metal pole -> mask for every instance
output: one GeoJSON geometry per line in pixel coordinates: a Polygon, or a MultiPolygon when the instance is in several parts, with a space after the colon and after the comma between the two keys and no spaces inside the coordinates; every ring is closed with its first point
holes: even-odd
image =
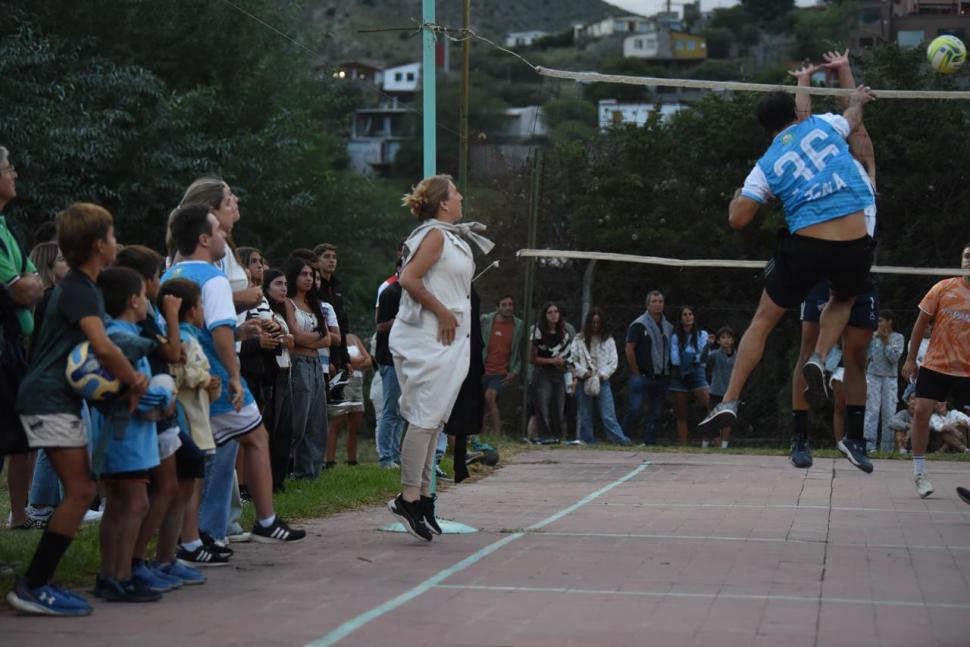
{"type": "MultiPolygon", "coordinates": [[[[436,154],[436,76],[435,37],[432,31],[426,29],[422,31],[423,47],[423,66],[422,70],[423,90],[423,165],[425,177],[435,175],[437,171],[436,154]]],[[[435,23],[435,0],[423,0],[423,23],[426,25],[435,23]]]]}
{"type": "MultiPolygon", "coordinates": [[[[463,40],[463,52],[460,109],[460,122],[459,126],[460,134],[459,163],[458,175],[459,179],[459,191],[464,194],[467,188],[468,174],[469,134],[469,125],[470,69],[471,38],[463,40]]],[[[470,27],[471,0],[464,0],[463,15],[463,25],[464,33],[466,36],[470,27]]]]}
{"type": "MultiPolygon", "coordinates": [[[[531,354],[534,301],[535,258],[529,258],[527,262],[525,277],[524,329],[523,350],[523,361],[527,362],[531,354]]],[[[533,158],[530,209],[530,217],[528,231],[528,243],[531,249],[535,249],[541,183],[542,163],[542,149],[536,148],[533,158]]],[[[528,371],[524,370],[521,377],[523,393],[522,401],[521,428],[526,436],[528,432],[528,406],[529,378],[528,371]]]]}

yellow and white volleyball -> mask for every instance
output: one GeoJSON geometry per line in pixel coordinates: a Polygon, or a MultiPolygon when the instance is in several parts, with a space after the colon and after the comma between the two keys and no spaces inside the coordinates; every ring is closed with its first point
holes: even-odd
{"type": "Polygon", "coordinates": [[[967,56],[966,46],[960,39],[952,35],[943,35],[934,39],[927,48],[927,57],[932,67],[938,72],[945,74],[951,74],[957,71],[965,63],[967,56]]]}
{"type": "Polygon", "coordinates": [[[90,342],[82,342],[73,349],[67,358],[66,379],[75,392],[86,400],[93,401],[102,401],[109,400],[119,395],[123,389],[123,383],[106,370],[90,347],[90,342]]]}

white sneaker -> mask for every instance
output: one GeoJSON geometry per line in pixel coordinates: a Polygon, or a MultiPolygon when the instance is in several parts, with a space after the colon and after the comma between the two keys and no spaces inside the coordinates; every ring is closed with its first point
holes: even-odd
{"type": "Polygon", "coordinates": [[[923,473],[919,473],[915,475],[914,480],[920,498],[926,498],[934,492],[933,486],[923,473]]]}
{"type": "Polygon", "coordinates": [[[905,448],[900,448],[897,452],[901,455],[906,455],[910,452],[905,448]]]}
{"type": "Polygon", "coordinates": [[[48,506],[36,507],[32,505],[28,505],[26,509],[27,515],[30,519],[46,523],[51,517],[54,511],[53,506],[48,506]]]}
{"type": "Polygon", "coordinates": [[[251,541],[251,533],[245,531],[241,531],[237,533],[229,534],[227,538],[230,543],[246,543],[251,541]]]}
{"type": "Polygon", "coordinates": [[[95,511],[90,509],[86,511],[82,520],[82,523],[91,523],[100,522],[103,516],[103,510],[99,510],[95,511]]]}

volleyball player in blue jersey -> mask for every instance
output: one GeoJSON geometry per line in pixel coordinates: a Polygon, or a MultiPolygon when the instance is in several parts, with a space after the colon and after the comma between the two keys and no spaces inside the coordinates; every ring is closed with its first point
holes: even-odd
{"type": "MultiPolygon", "coordinates": [[[[874,203],[873,195],[847,144],[848,137],[862,125],[863,106],[874,98],[869,89],[860,85],[852,94],[844,114],[818,114],[799,121],[794,96],[784,92],[768,93],[757,106],[757,117],[773,142],[753,168],[729,205],[729,225],[737,230],[746,227],[769,198],[776,197],[784,206],[787,229],[780,232],[775,254],[765,269],[765,284],[756,313],[739,346],[737,358],[724,399],[702,422],[699,429],[707,431],[733,424],[737,418],[738,399],[745,382],[762,357],[767,337],[788,309],[801,303],[814,285],[825,278],[831,282],[831,298],[820,318],[820,334],[814,353],[806,365],[821,366],[821,361],[841,335],[848,321],[855,297],[871,288],[869,272],[873,257],[873,240],[867,232],[865,210],[874,203]]],[[[846,370],[846,387],[866,379],[863,370],[846,370]]],[[[818,389],[813,371],[806,371],[810,389],[818,389]]],[[[854,425],[846,431],[848,439],[856,436],[854,425]]],[[[862,439],[862,419],[857,434],[862,439]]]]}

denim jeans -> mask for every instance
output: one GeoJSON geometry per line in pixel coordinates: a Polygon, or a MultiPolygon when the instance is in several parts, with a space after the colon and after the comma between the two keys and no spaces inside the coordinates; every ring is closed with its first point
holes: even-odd
{"type": "Polygon", "coordinates": [[[399,404],[401,390],[394,367],[381,365],[379,368],[383,390],[383,409],[381,413],[377,434],[380,465],[388,465],[392,463],[401,463],[401,440],[404,429],[405,421],[400,415],[399,404]]]}
{"type": "Polygon", "coordinates": [[[623,422],[623,429],[628,437],[634,438],[634,428],[639,425],[645,395],[648,405],[647,422],[642,441],[646,444],[655,444],[661,427],[661,420],[665,397],[669,383],[669,376],[648,376],[638,375],[631,378],[629,385],[629,393],[628,410],[623,422]]]}
{"type": "Polygon", "coordinates": [[[589,396],[584,391],[585,379],[577,384],[576,392],[577,406],[577,436],[579,440],[588,443],[595,443],[592,411],[595,405],[607,436],[613,442],[625,445],[631,444],[631,440],[624,434],[617,420],[613,396],[609,380],[601,380],[599,397],[593,398],[589,396]]]}
{"type": "Polygon", "coordinates": [[[63,498],[63,489],[55,471],[44,449],[39,449],[36,454],[36,458],[28,500],[31,505],[57,507],[63,498]]]}
{"type": "Polygon", "coordinates": [[[214,538],[221,540],[225,538],[228,530],[236,462],[239,446],[238,440],[231,440],[223,445],[216,448],[216,453],[207,458],[199,515],[199,529],[214,538]]]}
{"type": "Polygon", "coordinates": [[[292,388],[291,392],[293,416],[292,421],[294,474],[294,478],[317,478],[323,466],[328,434],[327,401],[326,385],[321,364],[318,358],[305,356],[293,355],[291,370],[292,388]]]}
{"type": "Polygon", "coordinates": [[[540,435],[544,437],[563,438],[565,408],[565,384],[563,371],[557,370],[548,370],[545,366],[535,371],[534,376],[536,404],[535,409],[540,427],[540,435]]]}

